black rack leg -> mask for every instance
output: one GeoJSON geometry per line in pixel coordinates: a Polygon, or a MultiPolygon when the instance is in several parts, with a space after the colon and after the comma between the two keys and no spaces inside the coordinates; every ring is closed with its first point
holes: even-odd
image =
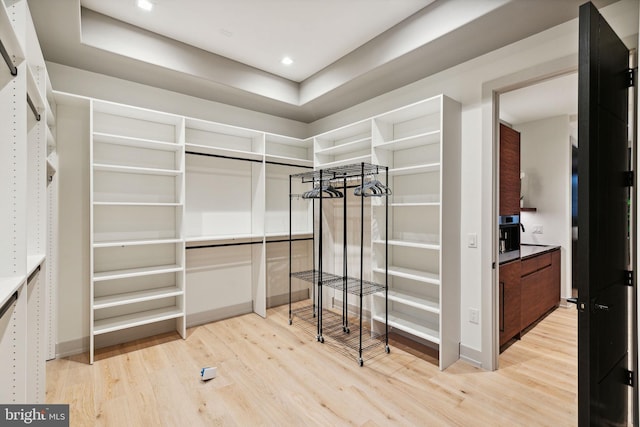
{"type": "Polygon", "coordinates": [[[289,317],[288,322],[290,326],[292,323],[292,276],[291,278],[292,270],[292,196],[292,177],[290,174],[289,183],[289,284],[288,282],[289,290],[289,304],[288,311],[289,317]]]}

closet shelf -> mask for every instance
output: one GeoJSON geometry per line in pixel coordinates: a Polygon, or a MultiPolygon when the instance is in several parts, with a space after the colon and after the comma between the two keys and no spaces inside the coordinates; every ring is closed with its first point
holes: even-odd
{"type": "Polygon", "coordinates": [[[332,155],[345,154],[359,151],[364,150],[369,148],[371,143],[371,137],[368,137],[360,139],[316,150],[314,153],[324,155],[332,155]]]}
{"type": "Polygon", "coordinates": [[[127,166],[106,164],[93,164],[93,171],[117,172],[122,173],[149,175],[172,176],[177,176],[183,174],[180,170],[149,168],[127,166]]]}
{"type": "Polygon", "coordinates": [[[440,163],[433,163],[431,164],[427,164],[396,168],[389,168],[389,175],[395,176],[417,174],[440,171],[440,163]]]}
{"type": "Polygon", "coordinates": [[[342,160],[338,160],[330,162],[324,163],[319,162],[317,166],[319,168],[326,169],[337,168],[335,167],[346,166],[355,163],[363,162],[367,163],[371,161],[372,156],[369,154],[367,155],[359,156],[342,160]]]}
{"type": "Polygon", "coordinates": [[[172,307],[164,308],[152,310],[121,316],[98,320],[94,321],[94,335],[97,335],[148,324],[176,318],[184,316],[183,310],[174,306],[172,307]]]}
{"type": "Polygon", "coordinates": [[[0,307],[4,305],[11,297],[23,284],[26,280],[26,276],[13,276],[11,277],[4,277],[0,278],[0,307]]]}
{"type": "MultiPolygon", "coordinates": [[[[319,272],[316,270],[306,270],[308,271],[295,272],[291,273],[291,277],[293,277],[313,284],[317,284],[319,277],[319,272]]],[[[337,275],[323,271],[322,276],[322,281],[324,285],[324,283],[336,280],[342,280],[342,276],[337,275]]]]}
{"type": "MultiPolygon", "coordinates": [[[[328,181],[346,178],[359,178],[364,171],[364,176],[379,174],[385,172],[385,167],[365,162],[362,163],[343,165],[322,169],[322,181],[328,181]]],[[[299,178],[303,183],[316,182],[320,180],[321,170],[315,170],[291,175],[291,178],[299,178]]]]}
{"type": "Polygon", "coordinates": [[[173,297],[183,295],[184,291],[176,286],[170,287],[156,288],[149,290],[139,291],[113,295],[98,297],[94,297],[93,309],[95,310],[124,305],[137,303],[154,300],[173,297]]]}
{"type": "Polygon", "coordinates": [[[313,160],[302,159],[295,157],[282,156],[278,155],[269,154],[265,154],[265,161],[275,163],[285,163],[296,166],[305,167],[313,167],[313,160]]]}
{"type": "Polygon", "coordinates": [[[46,257],[46,254],[42,253],[43,254],[37,254],[29,255],[27,258],[27,264],[26,277],[29,277],[44,261],[46,257]]]}
{"type": "Polygon", "coordinates": [[[179,207],[183,205],[182,203],[173,203],[151,202],[110,202],[100,201],[98,202],[93,202],[94,206],[130,206],[153,207],[179,207]]]}
{"type": "MultiPolygon", "coordinates": [[[[440,306],[438,302],[426,298],[402,291],[390,290],[388,292],[388,299],[392,301],[428,312],[436,314],[440,314],[440,306]]],[[[380,298],[384,298],[384,292],[374,294],[374,296],[380,298]]]]}
{"type": "MultiPolygon", "coordinates": [[[[281,231],[279,232],[269,232],[265,233],[265,237],[268,238],[284,238],[288,239],[289,235],[289,231],[281,231]]],[[[291,237],[293,238],[308,237],[313,237],[313,231],[296,231],[291,233],[291,237]]]]}
{"type": "MultiPolygon", "coordinates": [[[[388,239],[388,244],[391,246],[400,246],[414,248],[433,250],[440,250],[441,248],[440,244],[436,243],[432,243],[406,240],[388,239]]],[[[385,240],[380,239],[375,241],[372,243],[385,245],[385,240]]]]}
{"type": "Polygon", "coordinates": [[[126,278],[144,276],[162,274],[182,271],[184,269],[179,265],[173,264],[175,265],[163,265],[146,267],[98,272],[94,273],[94,280],[95,282],[121,279],[126,278]]]}
{"type": "Polygon", "coordinates": [[[157,150],[162,151],[177,151],[181,150],[182,144],[147,139],[97,132],[93,133],[94,142],[124,146],[157,150]]]}
{"type": "Polygon", "coordinates": [[[204,242],[212,242],[229,241],[242,240],[251,241],[257,239],[261,240],[263,238],[263,234],[230,234],[228,235],[220,235],[198,236],[188,236],[184,239],[186,243],[204,242]]]}
{"type": "MultiPolygon", "coordinates": [[[[41,115],[45,110],[45,104],[44,99],[40,91],[31,67],[28,64],[26,68],[27,76],[27,94],[31,100],[34,105],[36,111],[35,114],[41,115]]],[[[39,120],[39,118],[36,119],[39,120]]]]}
{"type": "Polygon", "coordinates": [[[425,145],[439,144],[440,140],[440,130],[422,133],[406,137],[380,143],[374,145],[374,148],[383,149],[391,151],[394,151],[427,146],[425,145]]]}
{"type": "Polygon", "coordinates": [[[385,289],[385,286],[368,280],[362,280],[362,291],[360,287],[360,280],[359,278],[339,276],[337,279],[326,281],[322,285],[338,290],[346,290],[347,293],[354,295],[358,295],[362,294],[364,296],[379,292],[385,289]]]}
{"type": "Polygon", "coordinates": [[[180,243],[184,240],[177,238],[168,238],[166,239],[146,239],[128,240],[106,241],[94,241],[93,247],[96,248],[117,247],[120,246],[124,247],[129,246],[152,245],[167,244],[180,243]]]}
{"type": "MultiPolygon", "coordinates": [[[[388,266],[388,275],[395,276],[417,281],[436,285],[440,285],[440,280],[439,275],[422,271],[400,267],[394,266],[388,266]]],[[[381,268],[374,268],[373,270],[374,272],[384,274],[385,270],[381,268]]]]}
{"type": "Polygon", "coordinates": [[[262,161],[264,157],[263,153],[258,153],[250,151],[237,150],[196,144],[186,143],[185,148],[187,152],[192,152],[206,155],[243,160],[253,160],[262,161]]]}
{"type": "Polygon", "coordinates": [[[0,2],[0,41],[4,46],[9,56],[14,58],[15,63],[13,64],[16,68],[22,63],[25,58],[25,54],[14,29],[5,2],[0,2]]]}
{"type": "MultiPolygon", "coordinates": [[[[402,313],[402,314],[390,311],[388,315],[388,324],[393,328],[395,328],[439,345],[440,343],[440,336],[438,326],[429,322],[402,313]]],[[[384,323],[384,315],[374,315],[373,320],[384,323]]]]}

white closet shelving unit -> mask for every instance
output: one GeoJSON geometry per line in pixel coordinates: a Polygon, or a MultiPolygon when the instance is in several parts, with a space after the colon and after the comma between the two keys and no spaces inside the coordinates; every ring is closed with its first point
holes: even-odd
{"type": "Polygon", "coordinates": [[[183,226],[184,208],[184,126],[182,117],[101,101],[91,101],[91,292],[90,360],[93,364],[96,336],[175,319],[175,328],[182,337],[186,337],[185,306],[185,271],[183,226]]]}
{"type": "MultiPolygon", "coordinates": [[[[311,140],[303,140],[195,119],[186,119],[186,213],[187,277],[189,288],[190,325],[254,311],[265,318],[269,291],[278,301],[278,286],[272,286],[274,276],[286,280],[284,261],[279,257],[277,245],[288,233],[288,191],[279,192],[284,177],[293,169],[313,167],[311,140]]],[[[298,239],[310,238],[312,234],[312,213],[301,206],[296,221],[298,239]]],[[[306,250],[301,242],[301,250],[306,250]]]]}
{"type": "Polygon", "coordinates": [[[3,142],[0,146],[0,195],[4,201],[0,209],[0,235],[4,236],[0,244],[0,379],[0,401],[4,403],[43,403],[46,386],[46,373],[45,369],[47,329],[49,325],[46,318],[45,293],[47,286],[48,222],[47,159],[47,122],[41,119],[48,114],[51,107],[45,100],[47,74],[26,0],[0,2],[0,42],[6,54],[0,67],[0,114],[7,121],[0,131],[3,142]]]}
{"type": "Polygon", "coordinates": [[[265,268],[266,260],[264,238],[265,184],[264,152],[265,142],[264,133],[232,126],[193,119],[186,119],[187,182],[186,195],[187,277],[191,291],[188,302],[190,309],[190,325],[233,315],[253,311],[266,317],[265,288],[265,268]]]}
{"type": "Polygon", "coordinates": [[[319,135],[314,138],[314,153],[315,161],[314,165],[316,169],[325,168],[330,168],[357,163],[370,163],[372,158],[371,147],[372,136],[371,131],[371,120],[365,120],[336,129],[319,135]]]}
{"type": "MultiPolygon", "coordinates": [[[[374,117],[373,122],[373,161],[378,164],[389,166],[390,186],[393,190],[388,230],[389,256],[389,325],[395,329],[438,346],[440,369],[444,369],[459,358],[460,324],[460,252],[460,105],[446,96],[438,96],[374,117]]],[[[383,205],[373,205],[374,223],[372,228],[374,277],[383,275],[384,245],[384,227],[377,225],[376,219],[382,220],[384,214],[383,205]]],[[[375,294],[373,320],[382,323],[384,313],[383,294],[375,294]]]]}
{"type": "MultiPolygon", "coordinates": [[[[265,148],[265,172],[266,176],[265,215],[266,261],[267,308],[288,303],[288,271],[287,266],[289,255],[289,203],[291,203],[291,233],[293,252],[293,262],[297,271],[309,269],[313,242],[313,209],[311,204],[298,198],[289,200],[289,192],[300,193],[307,189],[305,185],[298,181],[292,183],[293,188],[290,192],[289,174],[306,171],[313,167],[313,139],[303,140],[266,133],[265,148]]],[[[292,298],[296,301],[309,298],[308,287],[296,283],[292,292],[292,298]]]]}

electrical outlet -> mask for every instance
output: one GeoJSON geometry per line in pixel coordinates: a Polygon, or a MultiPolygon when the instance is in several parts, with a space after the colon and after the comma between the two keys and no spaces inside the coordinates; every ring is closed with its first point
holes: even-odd
{"type": "Polygon", "coordinates": [[[469,308],[469,322],[475,324],[479,324],[479,310],[475,308],[469,308]]]}
{"type": "Polygon", "coordinates": [[[543,226],[539,224],[534,224],[533,227],[532,234],[543,234],[543,226]]]}

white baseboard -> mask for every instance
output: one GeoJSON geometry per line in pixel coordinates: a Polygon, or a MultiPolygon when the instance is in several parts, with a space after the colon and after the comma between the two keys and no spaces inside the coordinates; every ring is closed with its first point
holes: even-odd
{"type": "Polygon", "coordinates": [[[482,354],[479,350],[460,344],[460,359],[477,367],[482,368],[482,354]]]}
{"type": "Polygon", "coordinates": [[[187,328],[204,324],[250,313],[253,311],[252,302],[248,302],[239,304],[232,306],[206,311],[195,313],[187,314],[187,328]]]}

